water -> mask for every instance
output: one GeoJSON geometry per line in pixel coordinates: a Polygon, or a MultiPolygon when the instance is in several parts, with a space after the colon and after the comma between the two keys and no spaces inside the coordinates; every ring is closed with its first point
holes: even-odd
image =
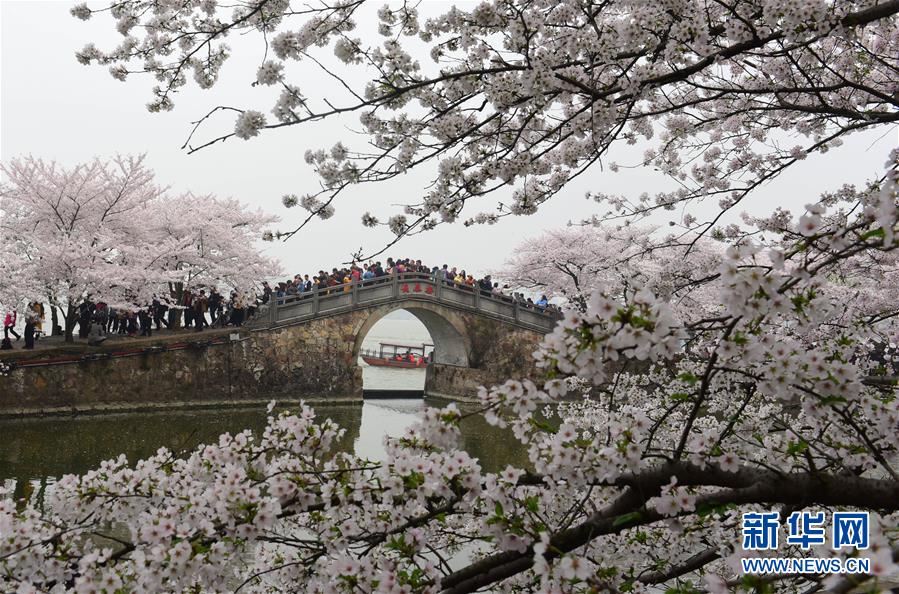
{"type": "MultiPolygon", "coordinates": [[[[80,474],[98,466],[100,462],[124,453],[131,462],[147,457],[163,446],[177,452],[188,452],[200,444],[215,442],[220,434],[227,432],[235,433],[248,428],[258,433],[265,425],[267,414],[264,406],[259,408],[135,413],[91,416],[0,420],[0,483],[20,497],[50,485],[63,474],[72,473],[80,474]]],[[[348,430],[338,449],[373,459],[384,460],[384,435],[399,436],[415,420],[417,412],[427,404],[422,400],[369,400],[361,404],[312,404],[319,419],[330,418],[348,430]]],[[[525,465],[526,453],[509,431],[489,426],[478,415],[462,421],[462,447],[479,460],[486,470],[499,471],[508,464],[525,465]]]]}
{"type": "MultiPolygon", "coordinates": [[[[149,456],[162,446],[176,452],[188,452],[200,444],[215,442],[220,434],[248,429],[258,432],[265,426],[267,414],[263,406],[259,408],[128,413],[90,416],[0,420],[0,483],[20,496],[45,488],[61,475],[71,473],[81,474],[95,467],[102,461],[124,453],[131,462],[149,456]]],[[[330,418],[348,430],[338,448],[372,459],[384,459],[384,435],[399,436],[415,419],[417,414],[426,403],[420,399],[402,400],[375,400],[357,404],[312,404],[319,419],[330,418]]],[[[476,416],[464,420],[462,426],[462,447],[479,460],[486,470],[500,470],[509,464],[526,465],[526,453],[508,430],[498,430],[476,416]]],[[[364,341],[364,348],[376,348],[379,342],[429,342],[429,337],[421,324],[405,312],[387,317],[374,327],[364,341]]],[[[424,383],[424,370],[398,370],[364,366],[365,389],[421,390],[424,383]]],[[[428,403],[442,406],[445,402],[428,403]]]]}

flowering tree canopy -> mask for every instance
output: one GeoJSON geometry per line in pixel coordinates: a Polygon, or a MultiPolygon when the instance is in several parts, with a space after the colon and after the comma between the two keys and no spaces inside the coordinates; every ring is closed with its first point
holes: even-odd
{"type": "Polygon", "coordinates": [[[12,160],[1,168],[8,180],[0,195],[0,253],[10,253],[4,261],[9,270],[1,297],[10,308],[23,299],[43,301],[63,308],[67,338],[71,338],[78,303],[89,297],[122,307],[140,307],[157,294],[167,294],[172,284],[207,285],[227,284],[236,287],[252,287],[262,279],[279,271],[277,264],[253,247],[265,226],[278,220],[261,212],[251,212],[236,201],[193,195],[171,196],[158,186],[142,157],[117,157],[109,161],[96,160],[69,169],[31,157],[12,160]]]}
{"type": "Polygon", "coordinates": [[[581,310],[585,309],[591,293],[601,291],[621,297],[630,289],[648,288],[661,297],[667,297],[683,316],[708,314],[719,296],[708,294],[707,278],[716,273],[724,254],[715,242],[692,238],[654,237],[655,228],[632,225],[613,228],[600,225],[587,225],[549,231],[538,237],[527,239],[517,246],[503,268],[494,274],[518,287],[563,297],[581,310]]]}
{"type": "MultiPolygon", "coordinates": [[[[343,144],[307,152],[306,159],[318,171],[322,189],[301,196],[285,195],[285,205],[301,204],[312,216],[330,217],[335,197],[351,184],[388,180],[428,161],[436,161],[436,176],[421,198],[387,221],[398,236],[459,219],[467,202],[481,213],[466,212],[465,221],[493,223],[506,214],[530,214],[593,164],[609,160],[612,145],[644,143],[643,164],[673,177],[678,189],[636,198],[598,195],[614,215],[638,215],[675,206],[698,197],[717,199],[723,211],[732,208],[754,189],[806,156],[837,146],[847,134],[899,121],[895,74],[899,63],[898,0],[674,0],[669,2],[558,0],[489,0],[424,19],[411,3],[382,7],[376,15],[383,42],[370,46],[354,35],[363,0],[311,3],[298,8],[286,0],[188,1],[127,0],[109,5],[123,43],[104,52],[91,43],[77,54],[80,62],[106,64],[117,79],[146,71],[158,80],[149,109],[171,110],[175,94],[193,79],[200,88],[213,87],[230,52],[225,40],[231,35],[257,34],[267,50],[252,83],[281,89],[269,114],[247,106],[220,106],[213,110],[237,113],[234,130],[197,142],[193,133],[184,147],[192,151],[234,136],[248,140],[271,128],[298,125],[355,111],[369,141],[356,151],[343,144]],[[291,78],[291,62],[314,63],[345,92],[343,97],[321,97],[291,78]],[[480,198],[509,187],[513,195],[492,206],[480,198]],[[368,83],[357,89],[345,74],[352,68],[368,83]],[[319,54],[322,47],[332,48],[339,65],[319,54]]],[[[693,231],[706,231],[718,216],[684,221],[693,231]]],[[[97,11],[80,4],[71,12],[87,20],[97,11]]],[[[367,212],[362,221],[373,226],[379,219],[367,212]]]]}
{"type": "Polygon", "coordinates": [[[156,266],[168,271],[170,287],[174,297],[180,288],[223,285],[250,292],[263,280],[281,272],[280,263],[260,253],[257,242],[279,218],[259,210],[252,211],[236,199],[222,199],[207,195],[196,195],[187,193],[170,199],[157,215],[153,228],[147,229],[147,247],[156,266]]]}

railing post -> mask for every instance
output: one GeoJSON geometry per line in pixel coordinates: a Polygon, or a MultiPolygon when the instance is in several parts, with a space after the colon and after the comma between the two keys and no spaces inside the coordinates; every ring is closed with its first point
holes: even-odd
{"type": "Polygon", "coordinates": [[[317,315],[320,309],[319,296],[321,290],[317,288],[313,294],[313,315],[317,315]]]}
{"type": "Polygon", "coordinates": [[[480,310],[481,289],[479,285],[475,284],[473,288],[474,288],[474,303],[475,309],[480,310]]]}
{"type": "Polygon", "coordinates": [[[278,305],[277,304],[277,299],[273,293],[269,299],[269,321],[271,325],[275,324],[277,320],[277,314],[276,310],[278,305]]]}
{"type": "Polygon", "coordinates": [[[440,279],[435,279],[436,288],[435,293],[436,299],[438,302],[442,301],[443,286],[445,283],[445,278],[441,277],[440,279]]]}
{"type": "Polygon", "coordinates": [[[357,282],[353,282],[352,291],[352,302],[353,306],[358,305],[359,301],[358,295],[359,283],[357,282]]]}
{"type": "Polygon", "coordinates": [[[516,300],[513,305],[513,317],[515,321],[519,321],[519,304],[516,300]]]}
{"type": "Polygon", "coordinates": [[[399,273],[394,270],[392,274],[393,278],[392,280],[393,284],[393,295],[394,299],[399,298],[399,273]]]}

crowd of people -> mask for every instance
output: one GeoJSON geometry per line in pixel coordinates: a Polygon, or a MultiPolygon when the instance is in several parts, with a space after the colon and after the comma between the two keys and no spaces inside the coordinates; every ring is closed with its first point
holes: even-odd
{"type": "MultiPolygon", "coordinates": [[[[279,304],[321,293],[350,292],[353,286],[387,281],[396,275],[421,277],[425,275],[430,279],[513,302],[540,311],[555,311],[556,307],[543,295],[536,300],[497,282],[488,274],[478,279],[464,269],[444,265],[440,267],[423,265],[421,260],[387,258],[383,265],[380,261],[333,269],[330,273],[323,270],[314,275],[298,274],[272,287],[267,281],[262,283],[262,294],[248,297],[234,290],[228,299],[214,287],[184,290],[178,299],[155,297],[148,304],[116,308],[101,300],[86,299],[77,306],[78,337],[88,340],[89,344],[101,344],[109,334],[151,336],[154,329],[174,328],[181,324],[198,332],[208,327],[240,326],[255,313],[258,306],[274,300],[279,304]]],[[[44,305],[34,301],[28,305],[24,335],[26,349],[34,348],[34,342],[43,334],[44,305]]],[[[4,336],[1,349],[13,349],[10,334],[18,341],[22,338],[15,330],[19,315],[15,309],[6,313],[4,321],[4,336]]],[[[53,333],[62,333],[57,327],[53,333]]]]}
{"type": "MultiPolygon", "coordinates": [[[[179,299],[160,298],[155,296],[149,304],[126,307],[114,307],[101,300],[84,299],[75,310],[78,337],[88,340],[89,344],[96,345],[101,343],[111,334],[134,336],[151,336],[154,329],[175,328],[180,325],[187,329],[194,329],[199,332],[208,327],[240,326],[255,313],[260,297],[248,298],[234,290],[228,299],[215,288],[210,288],[208,294],[206,289],[184,290],[179,299]]],[[[38,302],[28,304],[24,330],[24,349],[33,349],[36,341],[43,333],[44,305],[38,302]]],[[[23,338],[15,329],[19,319],[18,311],[14,309],[6,313],[4,319],[4,335],[0,350],[14,349],[10,335],[17,341],[23,338]]],[[[62,328],[54,328],[53,334],[63,334],[62,328]]]]}
{"type": "Polygon", "coordinates": [[[310,278],[309,274],[299,274],[272,287],[268,283],[264,284],[264,303],[273,296],[280,304],[318,291],[327,293],[344,291],[349,292],[354,284],[364,284],[380,282],[388,280],[394,275],[404,275],[408,274],[427,275],[431,280],[444,282],[456,286],[480,291],[482,295],[504,298],[521,305],[542,311],[554,310],[555,306],[550,303],[544,294],[536,301],[520,292],[513,291],[508,283],[501,286],[488,274],[479,279],[462,269],[445,264],[441,267],[432,267],[422,264],[421,260],[387,258],[385,264],[378,262],[333,269],[330,273],[320,270],[310,278]]]}
{"type": "Polygon", "coordinates": [[[174,300],[155,296],[150,303],[138,308],[115,308],[101,301],[86,300],[79,305],[78,312],[79,337],[88,338],[89,342],[98,342],[99,338],[108,334],[152,336],[153,330],[170,329],[180,324],[185,328],[199,332],[209,327],[242,326],[246,319],[254,315],[257,305],[257,299],[248,299],[236,291],[232,291],[228,299],[214,287],[209,289],[183,290],[180,299],[174,300]],[[95,338],[91,341],[92,331],[95,338]]]}
{"type": "MultiPolygon", "coordinates": [[[[34,348],[34,343],[43,333],[44,305],[39,302],[30,302],[27,306],[24,317],[25,323],[23,332],[25,344],[26,349],[34,348]]],[[[10,335],[14,336],[17,342],[23,338],[15,329],[18,319],[18,311],[14,309],[5,314],[4,319],[4,336],[0,345],[0,350],[9,350],[13,348],[10,335]]]]}

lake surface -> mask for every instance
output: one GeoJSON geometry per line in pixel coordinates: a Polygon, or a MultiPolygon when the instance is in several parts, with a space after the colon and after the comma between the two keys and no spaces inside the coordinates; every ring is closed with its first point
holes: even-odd
{"type": "MultiPolygon", "coordinates": [[[[153,453],[162,446],[177,452],[188,452],[200,444],[215,442],[223,432],[235,433],[248,428],[258,433],[265,426],[267,414],[264,406],[259,408],[128,413],[90,416],[0,420],[0,484],[21,496],[53,484],[56,478],[69,473],[79,474],[96,467],[102,461],[124,453],[132,463],[153,453]]],[[[421,399],[401,400],[373,400],[358,404],[331,404],[310,402],[320,419],[330,418],[348,430],[339,448],[372,459],[384,459],[384,436],[399,436],[416,418],[417,414],[426,403],[421,399]]],[[[487,425],[481,417],[472,417],[462,422],[462,446],[488,470],[500,470],[509,464],[525,465],[526,453],[510,432],[487,425]]],[[[377,349],[379,342],[421,343],[431,341],[424,326],[407,312],[397,312],[379,322],[364,340],[364,348],[377,349]]],[[[405,370],[371,367],[363,365],[364,389],[422,390],[424,385],[424,370],[405,370]]],[[[443,406],[444,401],[429,404],[443,406]]]]}
{"type": "MultiPolygon", "coordinates": [[[[93,416],[0,420],[0,483],[20,496],[50,485],[63,474],[84,472],[96,467],[102,461],[124,453],[131,462],[147,457],[163,446],[177,452],[188,452],[200,444],[215,442],[223,432],[235,433],[248,428],[258,433],[265,426],[267,414],[264,406],[260,408],[116,414],[93,416]]],[[[427,404],[422,399],[365,401],[361,404],[318,404],[311,402],[319,419],[330,418],[348,430],[338,448],[371,459],[384,459],[383,439],[386,435],[399,436],[414,421],[419,410],[427,404]]],[[[489,426],[480,416],[464,419],[462,426],[462,447],[479,460],[486,470],[500,470],[508,464],[523,465],[527,461],[524,449],[508,431],[489,426]]]]}

